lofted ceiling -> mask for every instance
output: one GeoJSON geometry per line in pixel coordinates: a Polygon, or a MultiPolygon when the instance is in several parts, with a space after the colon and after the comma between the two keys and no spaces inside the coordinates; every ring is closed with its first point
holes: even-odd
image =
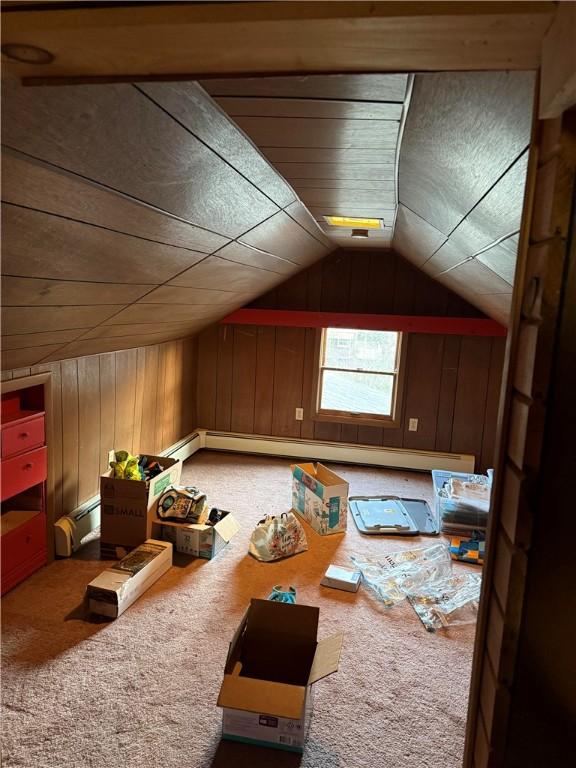
{"type": "Polygon", "coordinates": [[[3,84],[2,368],[6,369],[149,344],[187,336],[263,294],[340,246],[356,245],[347,232],[328,230],[323,215],[383,217],[386,226],[362,242],[368,248],[392,247],[412,263],[490,315],[506,323],[514,272],[530,130],[534,77],[530,73],[426,73],[411,79],[405,75],[340,75],[204,81],[214,98],[194,82],[44,87],[24,87],[10,79],[3,84]]]}
{"type": "Polygon", "coordinates": [[[5,82],[3,97],[2,152],[3,174],[2,197],[2,369],[138,346],[187,336],[255,298],[334,249],[290,187],[196,83],[25,88],[15,82],[5,82]]]}
{"type": "Polygon", "coordinates": [[[390,247],[397,205],[397,166],[399,143],[411,76],[400,74],[349,75],[222,79],[206,80],[201,83],[240,128],[244,130],[268,159],[290,184],[327,235],[338,247],[366,246],[390,247]],[[383,228],[371,230],[369,240],[352,239],[352,229],[330,227],[324,216],[367,217],[383,220],[383,228]]]}

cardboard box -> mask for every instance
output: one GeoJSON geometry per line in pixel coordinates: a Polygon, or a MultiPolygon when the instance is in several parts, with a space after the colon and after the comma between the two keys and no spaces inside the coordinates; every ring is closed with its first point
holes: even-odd
{"type": "Polygon", "coordinates": [[[292,509],[306,520],[319,534],[324,535],[345,532],[347,525],[347,517],[349,486],[347,482],[320,463],[305,463],[291,466],[293,479],[292,490],[292,509]]]}
{"type": "Polygon", "coordinates": [[[225,672],[217,703],[223,710],[223,738],[302,753],[312,712],[312,686],[319,680],[337,671],[339,665],[343,636],[338,634],[318,642],[317,637],[319,611],[317,607],[253,599],[231,642],[225,668],[225,672]]]}
{"type": "Polygon", "coordinates": [[[180,523],[155,519],[152,527],[153,535],[164,540],[171,542],[177,552],[210,560],[216,556],[229,542],[239,529],[239,524],[230,512],[214,525],[180,523]]]}
{"type": "Polygon", "coordinates": [[[88,585],[86,592],[90,611],[110,618],[117,618],[172,566],[172,543],[150,539],[138,547],[112,567],[105,570],[88,585]]]}
{"type": "Polygon", "coordinates": [[[156,502],[168,487],[179,484],[182,467],[180,460],[164,457],[148,455],[151,460],[157,460],[165,469],[148,483],[136,480],[114,479],[112,470],[101,476],[100,484],[101,506],[101,553],[115,558],[117,546],[128,550],[142,543],[152,535],[152,522],[156,516],[156,502]]]}

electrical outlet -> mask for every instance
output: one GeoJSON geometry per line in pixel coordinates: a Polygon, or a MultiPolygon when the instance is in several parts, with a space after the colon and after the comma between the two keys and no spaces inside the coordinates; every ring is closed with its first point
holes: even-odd
{"type": "Polygon", "coordinates": [[[410,431],[414,431],[414,432],[418,430],[418,419],[416,418],[410,418],[409,421],[408,430],[410,431]]]}
{"type": "Polygon", "coordinates": [[[295,410],[295,419],[299,421],[302,421],[303,419],[303,408],[298,408],[298,406],[295,410]]]}

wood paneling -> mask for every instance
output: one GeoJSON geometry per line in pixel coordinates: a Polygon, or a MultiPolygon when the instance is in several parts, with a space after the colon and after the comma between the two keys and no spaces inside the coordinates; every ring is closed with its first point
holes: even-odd
{"type": "Polygon", "coordinates": [[[407,76],[402,74],[398,75],[373,75],[336,74],[293,77],[277,77],[230,79],[213,79],[200,82],[211,95],[218,96],[281,98],[330,99],[372,102],[376,101],[403,102],[406,89],[407,76]]]}
{"type": "MultiPolygon", "coordinates": [[[[247,428],[253,418],[253,433],[431,450],[472,452],[476,457],[478,469],[491,466],[496,404],[502,364],[502,340],[454,335],[411,335],[406,338],[406,378],[400,428],[393,429],[314,421],[311,417],[312,375],[315,364],[315,330],[302,328],[229,325],[227,341],[233,348],[223,350],[222,327],[213,326],[200,334],[199,376],[198,383],[198,412],[203,415],[202,427],[224,429],[228,423],[228,402],[232,402],[230,421],[233,429],[247,428]],[[418,432],[408,432],[409,418],[419,418],[418,432]],[[304,408],[304,421],[295,421],[295,407],[304,408]]],[[[466,316],[466,306],[456,297],[393,252],[342,251],[335,253],[279,287],[257,302],[257,306],[287,310],[304,309],[392,314],[399,311],[417,314],[449,314],[449,306],[456,306],[466,316]]],[[[467,307],[471,317],[479,313],[471,307],[467,307]]]]}
{"type": "Polygon", "coordinates": [[[106,304],[119,304],[132,303],[151,291],[153,286],[147,285],[115,284],[101,282],[97,283],[3,276],[1,281],[2,299],[2,306],[38,306],[43,305],[62,306],[69,305],[76,306],[85,304],[89,305],[106,304]]]}
{"type": "Polygon", "coordinates": [[[210,229],[218,222],[218,233],[233,238],[276,211],[277,206],[183,127],[131,85],[107,85],[30,89],[15,87],[7,88],[3,113],[3,142],[7,145],[128,194],[197,225],[210,229]],[[106,142],[102,141],[102,130],[106,133],[106,142]]]}
{"type": "Polygon", "coordinates": [[[122,310],[122,305],[106,305],[102,306],[53,307],[49,306],[27,307],[3,307],[2,312],[2,329],[8,335],[20,333],[43,332],[54,330],[76,329],[89,328],[111,317],[122,310]]]}
{"type": "Polygon", "coordinates": [[[165,215],[151,207],[141,205],[128,197],[103,186],[96,185],[81,177],[9,150],[2,149],[2,166],[3,174],[2,197],[6,201],[22,207],[31,208],[141,238],[208,254],[227,243],[228,239],[214,232],[194,226],[174,217],[165,215]]]}
{"type": "Polygon", "coordinates": [[[53,344],[60,346],[65,343],[74,340],[84,332],[80,329],[73,329],[69,330],[32,333],[24,333],[2,337],[2,349],[5,351],[9,350],[24,349],[29,347],[46,346],[53,344]]]}
{"type": "MultiPolygon", "coordinates": [[[[292,118],[325,118],[365,120],[399,120],[402,112],[402,99],[398,102],[379,101],[363,102],[358,100],[358,96],[354,96],[354,101],[330,100],[323,96],[317,99],[293,97],[289,99],[273,97],[217,97],[216,100],[226,113],[233,117],[252,117],[256,116],[292,118]]],[[[212,90],[213,86],[208,83],[208,90],[212,90]]]]}
{"type": "Polygon", "coordinates": [[[196,425],[194,409],[183,405],[195,401],[196,371],[196,345],[192,339],[133,350],[97,355],[36,366],[22,371],[6,371],[12,376],[49,371],[51,375],[53,429],[49,449],[54,469],[56,518],[70,511],[99,492],[99,476],[108,468],[108,452],[112,449],[125,449],[140,452],[160,452],[191,432],[196,425]]]}
{"type": "Polygon", "coordinates": [[[481,198],[524,151],[529,143],[534,85],[534,75],[530,73],[469,73],[425,74],[416,76],[402,144],[400,164],[400,198],[401,202],[447,236],[481,198]]]}
{"type": "Polygon", "coordinates": [[[108,283],[113,282],[157,285],[203,259],[203,254],[188,250],[156,243],[40,212],[3,204],[3,273],[10,275],[67,280],[85,280],[108,283]]]}
{"type": "Polygon", "coordinates": [[[197,83],[28,89],[13,80],[4,82],[3,121],[6,167],[3,189],[4,224],[3,231],[3,333],[27,335],[25,348],[12,341],[2,364],[14,366],[100,353],[181,338],[262,294],[288,275],[319,259],[333,247],[320,233],[288,184],[197,83]],[[108,337],[101,328],[105,320],[114,318],[112,325],[126,324],[125,330],[115,328],[108,337]],[[29,334],[56,332],[52,340],[44,335],[36,341],[29,334]],[[244,244],[230,240],[246,233],[248,240],[244,244]],[[79,331],[63,339],[59,331],[79,331]],[[272,217],[273,221],[261,230],[256,227],[272,217]],[[293,217],[280,210],[290,206],[293,217]],[[207,255],[220,249],[221,257],[207,255]]]}
{"type": "Polygon", "coordinates": [[[348,163],[344,162],[310,162],[306,163],[292,162],[275,162],[275,168],[294,184],[303,180],[355,180],[388,181],[393,180],[395,176],[394,164],[377,162],[371,163],[348,163]]]}
{"type": "Polygon", "coordinates": [[[311,239],[307,231],[283,211],[258,225],[240,238],[241,242],[266,251],[280,257],[301,265],[308,265],[326,255],[330,249],[320,237],[311,239]]]}
{"type": "MultiPolygon", "coordinates": [[[[361,148],[348,148],[344,149],[334,148],[277,147],[260,148],[266,157],[273,163],[296,163],[300,164],[319,163],[366,164],[370,165],[374,162],[375,156],[374,150],[361,148]]],[[[377,157],[378,163],[386,163],[395,164],[395,149],[390,149],[378,150],[377,157]]]]}
{"type": "Polygon", "coordinates": [[[216,108],[213,101],[199,85],[199,83],[154,83],[144,84],[137,87],[168,112],[194,135],[211,147],[215,152],[260,190],[282,208],[295,200],[294,193],[281,177],[272,168],[244,135],[235,128],[221,111],[216,108]]]}
{"type": "Polygon", "coordinates": [[[477,307],[500,321],[506,322],[510,304],[508,299],[490,300],[486,294],[511,294],[518,244],[515,234],[519,229],[523,203],[532,112],[534,81],[532,73],[458,73],[435,75],[423,74],[416,77],[400,155],[399,210],[393,244],[399,252],[477,307]],[[457,267],[446,275],[440,273],[457,267]]]}

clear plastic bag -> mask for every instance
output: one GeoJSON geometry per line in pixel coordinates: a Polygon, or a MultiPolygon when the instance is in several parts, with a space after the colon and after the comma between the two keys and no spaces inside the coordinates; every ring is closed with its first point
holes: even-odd
{"type": "Polygon", "coordinates": [[[431,631],[445,627],[475,622],[481,586],[481,575],[469,573],[455,574],[447,543],[440,542],[428,547],[404,550],[386,554],[379,559],[354,555],[350,557],[361,574],[363,581],[386,607],[392,607],[407,598],[427,629],[431,631]]]}

